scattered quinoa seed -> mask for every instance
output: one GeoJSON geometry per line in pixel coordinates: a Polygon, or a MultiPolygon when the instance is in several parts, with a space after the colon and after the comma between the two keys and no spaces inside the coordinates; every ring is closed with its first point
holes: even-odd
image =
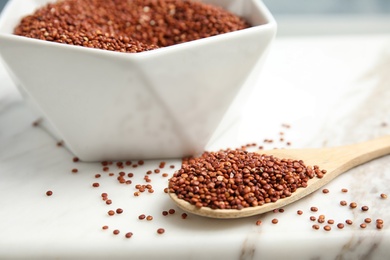
{"type": "Polygon", "coordinates": [[[303,211],[302,210],[298,210],[297,213],[298,215],[302,215],[303,213],[303,211]]]}
{"type": "Polygon", "coordinates": [[[327,225],[325,225],[324,228],[325,231],[331,231],[331,226],[327,225]]]}
{"type": "Polygon", "coordinates": [[[366,223],[371,223],[372,219],[371,221],[371,218],[365,218],[364,221],[366,223]]]}
{"type": "Polygon", "coordinates": [[[261,220],[257,220],[256,223],[257,227],[258,226],[262,224],[262,221],[261,220]]]}
{"type": "Polygon", "coordinates": [[[107,230],[109,228],[107,227],[109,226],[106,225],[102,226],[103,231],[104,230],[107,230]]]}
{"type": "Polygon", "coordinates": [[[318,210],[318,208],[316,207],[312,207],[309,209],[313,212],[317,212],[318,210]]]}
{"type": "Polygon", "coordinates": [[[344,224],[342,223],[338,223],[337,226],[339,229],[343,229],[344,228],[344,224]]]}
{"type": "Polygon", "coordinates": [[[348,203],[344,200],[340,201],[340,203],[341,206],[346,206],[347,204],[348,203]]]}
{"type": "Polygon", "coordinates": [[[357,203],[353,202],[351,202],[349,206],[351,207],[349,208],[356,208],[357,207],[357,203]]]}
{"type": "Polygon", "coordinates": [[[187,213],[182,213],[182,216],[181,214],[182,219],[186,219],[188,217],[187,213]]]}
{"type": "Polygon", "coordinates": [[[387,199],[387,194],[382,193],[380,196],[382,199],[387,199]]]}
{"type": "Polygon", "coordinates": [[[369,207],[367,206],[362,206],[361,209],[363,211],[368,211],[369,209],[369,207]]]}
{"type": "Polygon", "coordinates": [[[329,193],[329,190],[328,189],[324,189],[321,191],[325,194],[329,193]]]}
{"type": "Polygon", "coordinates": [[[131,232],[127,232],[125,235],[126,238],[131,238],[133,235],[133,233],[131,232]]]}
{"type": "Polygon", "coordinates": [[[275,224],[279,223],[278,222],[278,219],[274,218],[273,220],[272,218],[272,223],[275,224]]]}
{"type": "Polygon", "coordinates": [[[157,233],[160,234],[161,234],[165,233],[165,229],[161,228],[159,228],[158,230],[157,228],[157,233]]]}
{"type": "Polygon", "coordinates": [[[117,235],[121,232],[117,229],[115,229],[113,232],[114,235],[117,235]]]}
{"type": "Polygon", "coordinates": [[[360,224],[361,229],[362,228],[366,228],[366,224],[365,223],[361,223],[363,224],[360,224]]]}
{"type": "Polygon", "coordinates": [[[312,228],[316,230],[318,230],[320,228],[319,225],[315,224],[311,226],[313,227],[312,228]]]}
{"type": "Polygon", "coordinates": [[[48,196],[52,196],[53,192],[51,190],[47,190],[49,191],[46,191],[46,195],[48,196]]]}
{"type": "Polygon", "coordinates": [[[325,219],[323,218],[318,218],[318,223],[324,223],[325,221],[325,219]]]}
{"type": "Polygon", "coordinates": [[[343,188],[340,190],[344,193],[347,193],[348,191],[348,189],[344,188],[343,188]]]}

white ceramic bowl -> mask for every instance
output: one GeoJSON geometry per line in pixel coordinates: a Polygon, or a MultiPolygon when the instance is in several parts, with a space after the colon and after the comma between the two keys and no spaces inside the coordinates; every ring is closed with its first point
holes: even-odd
{"type": "Polygon", "coordinates": [[[0,19],[0,54],[15,83],[22,92],[33,101],[71,151],[82,160],[89,161],[181,157],[202,152],[212,136],[218,135],[216,129],[223,131],[222,118],[226,122],[233,120],[246,91],[251,87],[250,81],[258,75],[268,48],[276,32],[276,24],[271,14],[260,0],[206,0],[202,2],[221,6],[247,19],[254,27],[146,52],[132,54],[115,52],[56,43],[16,36],[12,34],[14,28],[23,16],[31,13],[37,8],[49,2],[49,0],[10,0],[4,9],[0,19]]]}

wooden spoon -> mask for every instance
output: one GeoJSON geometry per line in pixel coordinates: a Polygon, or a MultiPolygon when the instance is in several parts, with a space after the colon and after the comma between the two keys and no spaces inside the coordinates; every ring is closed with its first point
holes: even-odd
{"type": "Polygon", "coordinates": [[[369,141],[351,145],[329,148],[305,149],[277,149],[265,151],[260,151],[258,153],[272,155],[281,159],[288,159],[303,160],[306,165],[317,165],[322,169],[328,170],[322,179],[315,177],[309,180],[307,188],[299,188],[290,196],[272,203],[267,203],[261,206],[249,207],[240,210],[232,209],[212,209],[208,207],[204,207],[198,208],[186,201],[178,198],[175,193],[169,193],[170,197],[179,207],[188,212],[198,215],[213,218],[225,219],[246,217],[260,214],[283,207],[304,197],[319,189],[341,174],[354,167],[380,157],[390,154],[390,135],[369,141]]]}

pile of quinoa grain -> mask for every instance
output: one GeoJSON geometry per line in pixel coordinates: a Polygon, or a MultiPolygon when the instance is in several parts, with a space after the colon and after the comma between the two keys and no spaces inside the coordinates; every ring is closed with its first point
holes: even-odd
{"type": "Polygon", "coordinates": [[[115,51],[132,53],[146,51],[221,34],[247,28],[249,24],[241,18],[219,7],[195,1],[185,0],[134,0],[130,1],[116,0],[62,0],[54,3],[50,3],[22,19],[20,23],[14,30],[14,34],[42,40],[101,49],[115,51]]]}
{"type": "Polygon", "coordinates": [[[228,149],[215,152],[204,152],[200,157],[187,159],[183,164],[182,168],[175,172],[169,183],[169,192],[174,193],[181,199],[185,200],[197,207],[209,207],[213,209],[240,209],[253,206],[257,206],[276,201],[283,198],[288,197],[300,187],[307,187],[307,183],[309,179],[322,176],[325,171],[321,171],[317,166],[306,166],[302,160],[281,159],[271,156],[264,155],[240,149],[228,149]]]}

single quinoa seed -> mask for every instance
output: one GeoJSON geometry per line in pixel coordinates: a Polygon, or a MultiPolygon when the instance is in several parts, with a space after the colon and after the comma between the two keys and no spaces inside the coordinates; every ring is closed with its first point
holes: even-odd
{"type": "Polygon", "coordinates": [[[127,232],[125,235],[126,238],[131,238],[133,235],[133,233],[131,232],[127,232]]]}
{"type": "Polygon", "coordinates": [[[298,210],[297,213],[298,215],[302,215],[303,213],[303,211],[302,210],[298,210]]]}
{"type": "Polygon", "coordinates": [[[104,230],[107,230],[109,227],[106,225],[102,226],[103,231],[104,230]]]}
{"type": "Polygon", "coordinates": [[[101,185],[97,182],[96,182],[91,185],[94,187],[99,187],[101,185]]]}
{"type": "Polygon", "coordinates": [[[371,223],[372,219],[371,221],[371,218],[365,218],[364,221],[366,223],[371,223]]]}
{"type": "Polygon", "coordinates": [[[162,211],[162,214],[163,216],[167,216],[169,214],[168,211],[162,211]]]}
{"type": "Polygon", "coordinates": [[[344,228],[344,224],[342,223],[338,223],[337,226],[339,229],[343,229],[344,228]]]}
{"type": "Polygon", "coordinates": [[[325,194],[329,193],[329,190],[328,189],[324,189],[321,191],[325,194]]]}
{"type": "Polygon", "coordinates": [[[50,190],[46,191],[46,193],[47,196],[52,196],[53,194],[54,193],[50,190]]]}
{"type": "Polygon", "coordinates": [[[188,214],[186,213],[182,213],[181,216],[182,219],[186,219],[188,216],[188,214]]]}
{"type": "Polygon", "coordinates": [[[73,168],[71,171],[73,172],[71,173],[77,173],[78,171],[78,169],[77,168],[73,168]]]}
{"type": "Polygon", "coordinates": [[[257,226],[259,226],[263,223],[262,222],[261,220],[257,220],[256,223],[257,226]]]}
{"type": "Polygon", "coordinates": [[[357,207],[357,203],[353,202],[351,202],[349,206],[351,207],[349,208],[356,208],[357,207]]]}
{"type": "Polygon", "coordinates": [[[114,235],[117,235],[121,232],[117,229],[115,229],[113,232],[114,235]]]}
{"type": "Polygon", "coordinates": [[[346,206],[347,204],[348,203],[344,200],[340,201],[340,203],[341,206],[346,206]]]}
{"type": "Polygon", "coordinates": [[[165,229],[161,228],[158,228],[157,231],[158,234],[164,234],[165,233],[165,229]]]}
{"type": "Polygon", "coordinates": [[[319,225],[315,224],[313,224],[312,227],[313,229],[317,230],[321,227],[319,225]]]}
{"type": "Polygon", "coordinates": [[[361,223],[363,224],[360,224],[361,229],[362,228],[366,228],[367,225],[365,223],[361,223]]]}
{"type": "Polygon", "coordinates": [[[362,206],[361,209],[363,211],[368,211],[369,209],[369,207],[367,206],[362,206]]]}
{"type": "Polygon", "coordinates": [[[331,225],[332,224],[334,224],[334,220],[332,219],[330,219],[326,222],[331,225]]]}
{"type": "Polygon", "coordinates": [[[316,207],[312,207],[309,209],[313,212],[317,212],[318,210],[318,208],[316,207]]]}
{"type": "Polygon", "coordinates": [[[168,213],[169,211],[169,214],[175,214],[175,209],[169,209],[168,213]]]}
{"type": "Polygon", "coordinates": [[[73,162],[79,162],[79,158],[77,157],[73,157],[73,162]]]}
{"type": "Polygon", "coordinates": [[[325,231],[331,231],[331,226],[327,225],[325,225],[324,228],[325,231]]]}
{"type": "Polygon", "coordinates": [[[138,218],[141,220],[145,219],[147,217],[143,214],[141,214],[141,216],[140,214],[138,218]]]}
{"type": "Polygon", "coordinates": [[[279,222],[278,219],[274,218],[274,220],[273,218],[271,222],[274,224],[277,224],[279,222]]]}
{"type": "Polygon", "coordinates": [[[119,208],[117,208],[116,211],[117,214],[119,214],[123,213],[123,209],[119,208]]]}
{"type": "Polygon", "coordinates": [[[380,197],[383,199],[387,199],[387,194],[382,193],[381,195],[380,193],[380,197]]]}
{"type": "Polygon", "coordinates": [[[348,189],[344,188],[343,188],[340,190],[344,193],[347,193],[348,191],[348,189]]]}
{"type": "Polygon", "coordinates": [[[108,213],[109,216],[111,216],[115,215],[115,211],[113,210],[109,210],[108,213]]]}
{"type": "Polygon", "coordinates": [[[153,216],[149,215],[146,217],[147,222],[148,221],[149,221],[153,220],[153,216]]]}
{"type": "Polygon", "coordinates": [[[347,223],[345,224],[352,225],[353,223],[353,221],[349,219],[348,218],[345,222],[347,223]]]}

